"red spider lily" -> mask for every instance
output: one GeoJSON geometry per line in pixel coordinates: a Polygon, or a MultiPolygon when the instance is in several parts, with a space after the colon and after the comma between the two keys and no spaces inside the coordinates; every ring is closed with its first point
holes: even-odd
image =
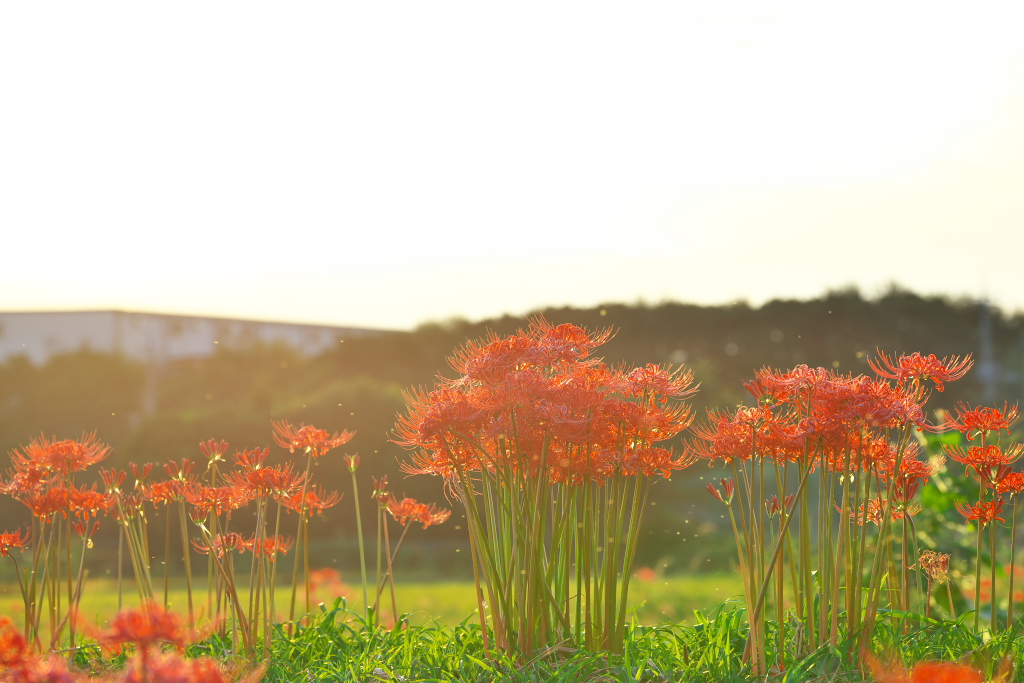
{"type": "Polygon", "coordinates": [[[255,556],[264,556],[268,557],[272,560],[278,555],[285,555],[294,545],[295,539],[287,539],[280,535],[264,538],[259,538],[255,535],[247,541],[248,547],[255,556]]]}
{"type": "Polygon", "coordinates": [[[68,490],[63,488],[56,488],[26,495],[21,500],[38,519],[44,522],[50,521],[56,513],[60,513],[66,517],[68,509],[68,490]]]}
{"type": "MultiPolygon", "coordinates": [[[[144,671],[137,680],[182,683],[227,683],[235,678],[224,671],[215,659],[204,657],[189,659],[176,652],[152,652],[147,655],[145,659],[144,671]]],[[[133,682],[137,679],[132,677],[133,682]]]]}
{"type": "Polygon", "coordinates": [[[696,426],[693,431],[695,436],[710,443],[695,443],[694,449],[698,456],[709,461],[709,466],[713,466],[718,459],[727,464],[734,459],[749,460],[754,454],[758,433],[766,422],[776,417],[767,407],[751,408],[740,406],[733,415],[718,411],[709,411],[707,420],[704,424],[696,426]]]}
{"type": "Polygon", "coordinates": [[[341,574],[338,570],[331,568],[311,569],[309,576],[311,591],[322,597],[329,598],[348,595],[350,591],[349,587],[342,581],[341,574]]]}
{"type": "Polygon", "coordinates": [[[72,440],[52,441],[41,435],[39,439],[32,440],[28,446],[16,449],[10,454],[16,470],[21,471],[41,471],[46,473],[57,472],[67,476],[72,472],[81,471],[107,457],[110,451],[110,447],[97,441],[95,432],[84,435],[78,441],[72,440]]]}
{"type": "Polygon", "coordinates": [[[18,499],[29,493],[39,490],[49,479],[47,473],[41,469],[30,469],[26,471],[14,471],[9,473],[10,479],[7,483],[0,482],[0,493],[8,494],[18,499]]]}
{"type": "Polygon", "coordinates": [[[100,513],[104,513],[109,510],[113,502],[108,496],[95,490],[95,488],[83,489],[69,487],[69,510],[81,519],[89,519],[95,517],[100,513]]]}
{"type": "Polygon", "coordinates": [[[946,459],[941,456],[931,458],[926,462],[917,459],[919,450],[916,444],[910,444],[904,451],[898,475],[893,476],[893,470],[895,466],[895,458],[891,448],[886,448],[886,456],[878,460],[875,469],[877,476],[884,481],[894,480],[894,499],[905,503],[909,502],[920,488],[922,484],[936,474],[941,468],[946,459]]]}
{"type": "Polygon", "coordinates": [[[777,495],[773,494],[770,499],[765,499],[765,508],[768,515],[773,516],[779,514],[782,509],[789,511],[796,494],[787,494],[781,504],[777,495]]]}
{"type": "Polygon", "coordinates": [[[223,455],[227,451],[229,444],[223,440],[218,442],[214,439],[210,439],[200,443],[200,449],[208,460],[208,464],[224,460],[223,455]]]}
{"type": "Polygon", "coordinates": [[[620,467],[623,475],[630,476],[642,475],[648,477],[652,477],[659,474],[665,478],[670,478],[673,471],[683,469],[697,460],[697,456],[691,452],[677,457],[670,449],[652,447],[650,448],[627,448],[623,450],[620,467]]]}
{"type": "Polygon", "coordinates": [[[146,463],[141,466],[133,462],[129,464],[131,470],[137,481],[144,482],[150,475],[154,466],[153,463],[146,463]]]}
{"type": "Polygon", "coordinates": [[[747,390],[763,405],[772,405],[806,399],[811,394],[815,392],[817,386],[828,379],[831,373],[823,368],[810,368],[806,365],[801,364],[789,371],[784,373],[768,368],[763,368],[755,373],[755,381],[744,383],[747,390]]]}
{"type": "Polygon", "coordinates": [[[876,683],[984,683],[983,675],[978,671],[968,666],[952,662],[920,662],[909,669],[893,664],[884,665],[872,656],[864,655],[865,659],[876,683]]]}
{"type": "Polygon", "coordinates": [[[622,380],[622,390],[625,395],[633,397],[663,397],[666,401],[668,396],[672,396],[681,398],[691,396],[698,391],[698,386],[692,386],[694,377],[692,372],[684,368],[666,369],[653,364],[649,364],[645,367],[632,369],[622,380]]]}
{"type": "Polygon", "coordinates": [[[154,504],[164,503],[165,504],[182,499],[182,482],[173,479],[168,480],[144,485],[140,487],[144,497],[154,504]]]}
{"type": "Polygon", "coordinates": [[[192,480],[192,473],[195,463],[186,458],[182,460],[180,465],[172,460],[164,465],[165,470],[172,480],[184,483],[192,480]]]}
{"type": "Polygon", "coordinates": [[[211,550],[215,553],[217,557],[222,557],[227,553],[233,550],[240,552],[252,551],[251,543],[237,532],[227,532],[225,533],[220,533],[213,537],[212,542],[209,546],[200,543],[194,540],[193,545],[198,551],[204,554],[209,554],[211,550]]]}
{"type": "Polygon", "coordinates": [[[0,535],[0,557],[7,557],[13,549],[18,549],[23,550],[29,542],[30,539],[27,531],[24,538],[20,529],[13,532],[5,532],[0,535]]]}
{"type": "Polygon", "coordinates": [[[125,644],[133,644],[137,650],[147,650],[163,644],[169,644],[181,651],[196,639],[196,634],[185,628],[180,617],[166,610],[156,603],[150,602],[138,608],[125,609],[118,612],[112,620],[109,629],[97,635],[96,639],[99,644],[106,649],[116,648],[125,644]]]}
{"type": "Polygon", "coordinates": [[[22,664],[31,656],[27,640],[23,634],[14,627],[10,619],[5,616],[0,616],[0,670],[13,668],[22,664]]]}
{"type": "Polygon", "coordinates": [[[295,429],[292,424],[286,421],[272,422],[276,443],[294,453],[298,450],[310,454],[314,459],[330,450],[346,443],[354,437],[355,432],[344,430],[342,432],[331,435],[328,431],[320,429],[310,425],[301,425],[299,429],[295,429]]]}
{"type": "Polygon", "coordinates": [[[996,489],[997,493],[1002,494],[1018,495],[1024,491],[1024,472],[1015,472],[1011,471],[1004,474],[996,483],[996,489]]]}
{"type": "Polygon", "coordinates": [[[271,495],[279,497],[291,495],[300,488],[305,480],[304,475],[295,473],[292,462],[280,467],[260,467],[227,474],[224,478],[229,484],[245,491],[251,496],[256,497],[271,495]]]}
{"type": "Polygon", "coordinates": [[[383,504],[390,495],[387,490],[388,486],[388,478],[385,474],[379,481],[376,477],[371,477],[373,482],[373,491],[371,495],[372,498],[383,504]]]}
{"type": "Polygon", "coordinates": [[[334,490],[328,494],[321,487],[312,486],[306,488],[305,492],[300,491],[280,498],[280,503],[290,510],[304,514],[320,513],[324,510],[337,504],[343,496],[334,490]]]}
{"type": "Polygon", "coordinates": [[[100,470],[100,475],[103,482],[108,493],[118,492],[126,477],[126,474],[124,470],[100,470]]]}
{"type": "Polygon", "coordinates": [[[972,355],[946,357],[939,359],[933,353],[923,357],[918,351],[910,355],[901,355],[897,360],[878,350],[878,360],[868,358],[868,362],[873,371],[880,376],[895,380],[901,386],[909,381],[920,386],[927,381],[932,381],[937,391],[944,392],[944,383],[962,378],[973,364],[972,355]]]}
{"type": "Polygon", "coordinates": [[[996,501],[982,502],[972,506],[959,501],[955,503],[956,509],[968,520],[977,519],[982,527],[993,520],[1005,522],[1006,520],[998,516],[1001,512],[1004,506],[1004,500],[1000,498],[996,501]]]}
{"type": "Polygon", "coordinates": [[[264,466],[264,463],[269,454],[269,448],[257,449],[249,449],[237,452],[234,457],[237,465],[247,472],[258,470],[264,466]]]}
{"type": "Polygon", "coordinates": [[[485,411],[472,404],[464,392],[448,387],[440,387],[428,393],[416,389],[404,392],[403,396],[408,407],[408,415],[400,416],[397,425],[395,442],[409,448],[421,448],[436,451],[444,450],[449,430],[466,434],[475,432],[481,424],[486,415],[485,411]]]}
{"type": "MultiPolygon", "coordinates": [[[[860,526],[869,521],[880,527],[884,517],[886,502],[883,498],[869,499],[865,505],[860,505],[856,511],[850,513],[850,518],[860,526]]],[[[908,504],[893,504],[890,513],[890,520],[895,521],[917,514],[921,509],[920,504],[912,503],[908,504]]]]}
{"type": "Polygon", "coordinates": [[[348,470],[353,473],[357,471],[360,463],[360,458],[359,454],[345,454],[344,459],[345,463],[348,470]]]}
{"type": "Polygon", "coordinates": [[[966,450],[960,446],[944,446],[945,453],[952,459],[975,471],[981,480],[985,479],[985,473],[989,473],[992,469],[1010,465],[1024,453],[1024,444],[1012,444],[1005,449],[993,444],[984,446],[970,446],[966,450]]]}
{"type": "Polygon", "coordinates": [[[385,507],[395,520],[404,526],[411,520],[422,524],[423,528],[442,523],[450,517],[452,511],[438,508],[433,504],[427,504],[419,503],[414,499],[406,497],[400,501],[392,495],[385,502],[385,507]]]}
{"type": "Polygon", "coordinates": [[[735,484],[733,479],[729,478],[730,479],[721,479],[720,482],[724,491],[724,496],[713,483],[709,483],[707,489],[717,500],[727,505],[731,504],[732,502],[735,490],[735,484]]]}
{"type": "Polygon", "coordinates": [[[218,515],[237,509],[245,505],[250,501],[251,497],[249,492],[234,486],[210,487],[194,484],[183,487],[182,492],[186,501],[199,513],[199,518],[204,518],[211,510],[218,515]]]}
{"type": "Polygon", "coordinates": [[[932,581],[945,582],[949,576],[949,563],[950,555],[947,553],[939,553],[929,550],[922,551],[917,565],[929,576],[932,581]]]}
{"type": "Polygon", "coordinates": [[[6,683],[76,683],[85,679],[69,672],[65,660],[58,656],[40,657],[32,651],[25,636],[15,628],[9,618],[0,616],[0,673],[6,683]]]}
{"type": "Polygon", "coordinates": [[[966,404],[959,402],[955,408],[956,417],[947,417],[941,426],[946,429],[950,429],[962,432],[969,441],[977,434],[985,435],[990,432],[999,432],[1004,431],[1009,435],[1010,428],[1019,417],[1019,409],[1017,405],[1011,406],[1006,402],[1003,408],[991,407],[971,408],[966,404]]]}

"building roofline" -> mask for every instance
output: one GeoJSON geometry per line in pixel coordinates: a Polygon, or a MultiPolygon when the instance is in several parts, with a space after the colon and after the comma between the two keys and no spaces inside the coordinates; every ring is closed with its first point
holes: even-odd
{"type": "Polygon", "coordinates": [[[326,329],[359,331],[383,333],[404,331],[394,329],[361,327],[332,324],[249,318],[243,318],[194,314],[167,313],[138,310],[114,309],[66,309],[64,310],[0,311],[0,316],[39,316],[46,315],[93,314],[138,315],[174,319],[199,319],[224,322],[264,324],[275,324],[326,329]]]}

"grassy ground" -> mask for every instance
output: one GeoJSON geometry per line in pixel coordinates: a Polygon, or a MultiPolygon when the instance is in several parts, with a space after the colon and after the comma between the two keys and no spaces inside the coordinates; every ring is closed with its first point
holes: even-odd
{"type": "MultiPolygon", "coordinates": [[[[793,624],[786,625],[785,652],[768,651],[774,672],[755,674],[742,659],[747,627],[742,605],[733,599],[739,588],[735,575],[693,575],[667,577],[647,576],[633,584],[634,621],[627,629],[624,653],[613,655],[557,646],[522,657],[509,657],[484,649],[479,623],[474,618],[473,584],[466,582],[407,582],[396,584],[399,612],[410,614],[408,623],[399,628],[370,628],[362,619],[361,589],[350,589],[347,603],[322,593],[310,619],[295,632],[279,626],[263,682],[268,683],[323,681],[353,682],[418,681],[609,683],[729,682],[862,683],[867,680],[861,654],[854,638],[846,638],[836,647],[809,647],[793,624]]],[[[923,660],[965,661],[992,676],[1002,660],[1024,661],[1024,638],[1010,630],[990,639],[975,636],[965,623],[927,621],[894,613],[881,618],[870,649],[887,660],[888,671],[923,660]]],[[[99,626],[119,608],[116,584],[109,580],[92,580],[84,591],[83,612],[88,622],[99,626]]],[[[233,654],[233,643],[212,637],[190,649],[191,655],[204,655],[247,668],[253,663],[233,654]]],[[[74,655],[77,666],[101,672],[119,662],[106,662],[98,649],[87,647],[74,655]]],[[[22,612],[16,586],[0,586],[0,613],[17,617],[22,612]]],[[[176,586],[169,595],[173,608],[184,613],[185,593],[176,586]]],[[[281,587],[279,609],[286,612],[290,587],[281,587]]],[[[139,599],[128,594],[124,599],[125,606],[135,605],[139,599]]],[[[382,617],[390,612],[390,603],[384,603],[382,617]]]]}
{"type": "MultiPolygon", "coordinates": [[[[633,615],[640,624],[693,623],[693,610],[706,610],[738,594],[741,586],[737,576],[725,574],[697,574],[668,577],[653,576],[632,580],[629,597],[635,608],[633,615]]],[[[410,614],[410,623],[418,625],[432,623],[453,626],[473,615],[477,607],[472,582],[396,582],[397,612],[410,614]]],[[[109,579],[95,579],[87,582],[82,598],[81,613],[89,623],[100,623],[117,612],[119,601],[116,581],[109,579]]],[[[349,608],[356,613],[362,612],[362,588],[350,586],[343,590],[325,588],[314,593],[312,602],[314,606],[321,602],[331,605],[336,597],[345,597],[349,608]]],[[[22,602],[16,585],[0,585],[0,614],[17,615],[22,614],[22,602]]],[[[187,600],[183,582],[174,581],[168,598],[172,609],[185,613],[187,600]]],[[[284,616],[289,612],[290,584],[279,586],[277,594],[278,610],[284,616]]],[[[133,584],[130,580],[124,587],[121,603],[125,606],[136,606],[139,601],[133,584]]],[[[197,593],[193,600],[196,610],[205,612],[205,599],[197,593]]],[[[381,604],[382,612],[390,612],[389,596],[386,591],[381,604]]],[[[304,600],[300,590],[298,610],[304,609],[304,600]]],[[[158,591],[158,600],[163,597],[162,586],[158,591]]]]}

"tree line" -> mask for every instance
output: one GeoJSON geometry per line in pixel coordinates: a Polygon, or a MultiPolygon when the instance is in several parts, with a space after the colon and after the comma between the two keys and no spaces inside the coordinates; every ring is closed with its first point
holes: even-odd
{"type": "MultiPolygon", "coordinates": [[[[210,438],[229,441],[232,449],[271,446],[271,419],[310,424],[332,431],[354,430],[358,433],[343,451],[360,454],[364,518],[373,519],[370,478],[388,475],[394,492],[445,505],[442,482],[426,477],[405,478],[399,470],[405,451],[389,441],[396,415],[404,409],[403,391],[411,387],[431,387],[437,376],[454,376],[445,359],[468,340],[489,334],[507,335],[526,325],[526,317],[508,316],[481,321],[454,320],[426,323],[413,330],[347,340],[319,356],[307,357],[289,346],[256,344],[243,348],[219,348],[212,356],[153,367],[120,356],[85,350],[53,356],[45,365],[35,366],[24,357],[13,357],[0,365],[0,446],[9,452],[41,434],[63,439],[94,431],[113,451],[105,466],[125,469],[131,463],[202,460],[197,444],[210,438]]],[[[867,298],[855,289],[835,290],[813,300],[774,300],[756,308],[742,302],[717,307],[671,302],[656,304],[610,304],[589,308],[548,308],[540,311],[551,323],[574,323],[591,329],[610,327],[618,332],[597,352],[606,362],[632,365],[684,363],[694,372],[701,391],[692,400],[698,421],[706,410],[751,402],[742,384],[764,365],[783,370],[799,364],[832,368],[842,373],[871,374],[867,361],[876,351],[961,356],[972,353],[976,366],[967,377],[934,396],[929,406],[950,409],[958,402],[1017,402],[1024,380],[1024,327],[1021,314],[1007,315],[975,301],[923,296],[895,287],[877,298],[867,298]]],[[[713,474],[699,463],[653,488],[655,510],[647,517],[651,535],[674,536],[684,522],[712,508],[704,488],[713,474]]],[[[314,477],[326,486],[345,492],[345,498],[311,533],[322,541],[355,536],[347,471],[340,453],[318,461],[314,477]]],[[[14,526],[29,519],[26,509],[6,496],[0,498],[0,516],[14,526]]],[[[433,539],[465,537],[457,521],[431,531],[433,539]]],[[[275,459],[288,456],[282,449],[272,446],[275,459]]]]}

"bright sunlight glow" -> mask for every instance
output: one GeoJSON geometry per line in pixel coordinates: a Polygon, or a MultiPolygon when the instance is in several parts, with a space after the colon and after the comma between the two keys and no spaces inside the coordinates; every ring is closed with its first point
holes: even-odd
{"type": "Polygon", "coordinates": [[[434,319],[522,313],[538,306],[670,300],[704,303],[811,296],[854,283],[869,295],[895,281],[918,292],[985,297],[1009,310],[1024,310],[1024,278],[1018,265],[1024,242],[1024,4],[1014,1],[827,4],[810,0],[686,0],[648,3],[535,2],[241,3],[6,3],[0,9],[0,214],[6,257],[0,273],[0,310],[121,309],[399,328],[434,319]]]}

